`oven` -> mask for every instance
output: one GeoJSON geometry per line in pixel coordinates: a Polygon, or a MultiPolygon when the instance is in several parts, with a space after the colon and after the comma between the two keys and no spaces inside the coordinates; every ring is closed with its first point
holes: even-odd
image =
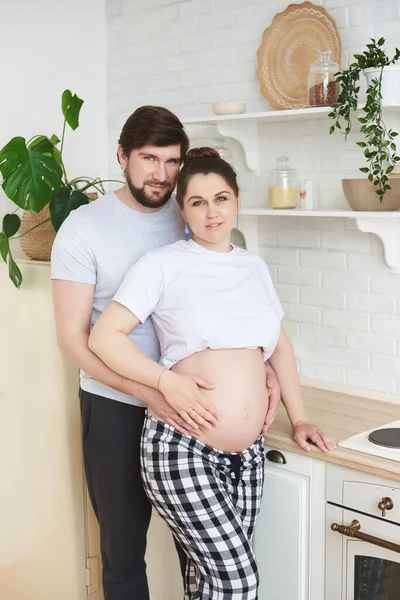
{"type": "Polygon", "coordinates": [[[400,600],[400,482],[394,482],[334,465],[328,465],[327,478],[326,533],[326,600],[400,600]]]}

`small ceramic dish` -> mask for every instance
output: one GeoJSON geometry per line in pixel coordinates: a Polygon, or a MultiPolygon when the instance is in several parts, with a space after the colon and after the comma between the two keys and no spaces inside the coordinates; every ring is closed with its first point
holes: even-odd
{"type": "Polygon", "coordinates": [[[220,115],[241,114],[245,112],[246,108],[246,103],[242,102],[217,102],[212,104],[212,108],[215,115],[220,115]]]}

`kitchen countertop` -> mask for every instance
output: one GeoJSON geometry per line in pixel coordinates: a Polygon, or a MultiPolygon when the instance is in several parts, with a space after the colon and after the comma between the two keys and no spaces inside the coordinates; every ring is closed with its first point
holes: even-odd
{"type": "MultiPolygon", "coordinates": [[[[311,422],[325,430],[336,443],[375,427],[395,421],[400,418],[400,405],[321,389],[302,386],[302,393],[308,416],[311,422]]],[[[305,452],[292,440],[290,423],[283,406],[281,406],[274,423],[269,430],[265,439],[266,445],[279,449],[293,452],[375,475],[400,481],[400,462],[387,459],[339,447],[327,453],[322,453],[318,448],[311,446],[311,452],[305,452]]]]}

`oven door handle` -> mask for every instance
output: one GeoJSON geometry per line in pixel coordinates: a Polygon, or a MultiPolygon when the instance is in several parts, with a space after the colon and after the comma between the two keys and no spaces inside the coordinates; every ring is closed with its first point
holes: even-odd
{"type": "Polygon", "coordinates": [[[400,545],[396,544],[380,538],[367,534],[360,532],[361,526],[358,520],[353,520],[350,526],[340,525],[337,523],[331,523],[331,529],[343,535],[355,538],[378,546],[392,551],[400,554],[400,545]]]}

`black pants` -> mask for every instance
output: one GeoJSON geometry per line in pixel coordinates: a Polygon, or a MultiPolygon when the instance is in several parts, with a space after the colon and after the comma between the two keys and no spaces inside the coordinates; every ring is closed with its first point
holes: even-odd
{"type": "MultiPolygon", "coordinates": [[[[145,413],[145,409],[129,405],[80,390],[79,394],[81,407],[84,462],[87,484],[94,511],[99,522],[101,551],[103,567],[103,587],[105,600],[150,600],[145,565],[146,538],[151,516],[151,505],[144,491],[140,471],[140,441],[145,413]]],[[[186,556],[176,542],[182,572],[184,573],[186,556]]]]}

